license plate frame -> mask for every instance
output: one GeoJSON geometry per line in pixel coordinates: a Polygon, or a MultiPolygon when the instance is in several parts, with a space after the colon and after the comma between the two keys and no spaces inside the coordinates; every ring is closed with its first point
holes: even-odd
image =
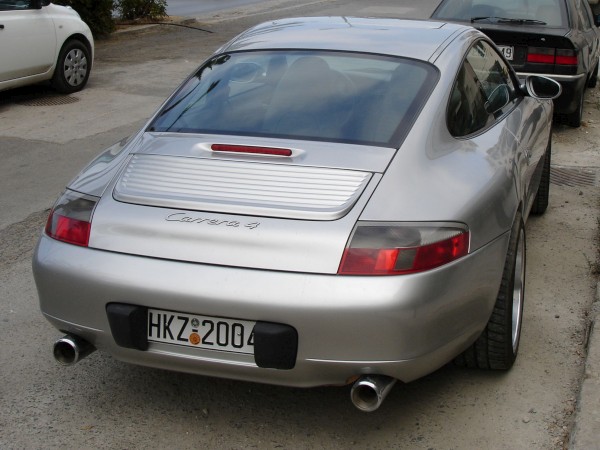
{"type": "Polygon", "coordinates": [[[221,351],[231,353],[254,354],[254,327],[256,322],[252,321],[219,317],[178,312],[159,309],[149,308],[147,314],[147,336],[149,342],[165,343],[179,346],[221,351]]]}
{"type": "Polygon", "coordinates": [[[514,59],[514,46],[498,46],[498,48],[501,52],[505,58],[505,59],[509,61],[513,61],[514,59]]]}

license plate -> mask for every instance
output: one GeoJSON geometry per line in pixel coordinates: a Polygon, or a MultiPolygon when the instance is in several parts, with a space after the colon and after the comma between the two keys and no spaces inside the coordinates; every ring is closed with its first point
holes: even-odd
{"type": "Polygon", "coordinates": [[[498,46],[498,47],[502,53],[505,58],[510,61],[513,60],[514,56],[514,47],[510,46],[498,46]]]}
{"type": "Polygon", "coordinates": [[[250,321],[204,316],[153,309],[148,309],[148,341],[167,343],[189,347],[193,347],[239,353],[254,354],[253,335],[254,322],[250,321]]]}

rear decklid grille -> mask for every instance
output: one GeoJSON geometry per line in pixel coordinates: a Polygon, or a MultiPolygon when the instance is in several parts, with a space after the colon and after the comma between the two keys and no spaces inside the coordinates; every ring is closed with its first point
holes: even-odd
{"type": "Polygon", "coordinates": [[[335,220],[345,215],[360,196],[371,177],[370,173],[356,170],[212,159],[146,154],[135,154],[114,188],[114,198],[121,202],[150,206],[225,213],[286,218],[321,220],[335,220]]]}

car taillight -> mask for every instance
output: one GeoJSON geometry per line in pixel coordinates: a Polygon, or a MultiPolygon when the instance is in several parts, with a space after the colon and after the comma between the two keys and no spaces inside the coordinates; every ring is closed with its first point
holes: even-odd
{"type": "Polygon", "coordinates": [[[578,65],[578,60],[577,54],[576,50],[547,48],[543,47],[528,47],[527,62],[532,63],[567,65],[578,65]]]}
{"type": "Polygon", "coordinates": [[[92,214],[99,198],[78,193],[67,189],[58,200],[51,211],[46,224],[45,231],[47,235],[57,240],[68,243],[81,246],[88,246],[91,227],[92,214]]]}
{"type": "Polygon", "coordinates": [[[451,262],[467,254],[469,247],[469,232],[463,228],[439,226],[427,226],[362,224],[357,226],[351,239],[344,252],[338,273],[344,275],[397,275],[421,272],[435,268],[451,262]]]}
{"type": "Polygon", "coordinates": [[[528,47],[527,62],[534,63],[554,64],[555,60],[555,49],[551,48],[528,47]]]}
{"type": "Polygon", "coordinates": [[[578,61],[577,52],[573,50],[565,50],[557,49],[556,54],[556,64],[561,65],[578,65],[578,61]]]}

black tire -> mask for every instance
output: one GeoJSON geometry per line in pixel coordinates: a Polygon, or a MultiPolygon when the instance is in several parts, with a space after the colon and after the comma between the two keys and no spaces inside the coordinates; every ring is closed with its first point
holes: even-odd
{"type": "Polygon", "coordinates": [[[492,314],[486,327],[475,343],[462,354],[455,359],[456,365],[488,370],[507,370],[511,368],[516,358],[518,351],[523,313],[525,278],[525,233],[521,215],[517,213],[511,232],[508,250],[500,288],[492,314]]]}
{"type": "Polygon", "coordinates": [[[579,94],[578,104],[575,111],[565,116],[565,123],[570,126],[576,128],[580,127],[583,115],[584,97],[585,88],[582,88],[579,94]]]}
{"type": "Polygon", "coordinates": [[[530,212],[535,215],[540,215],[545,212],[549,203],[550,179],[551,155],[551,143],[549,143],[545,154],[540,182],[537,193],[533,201],[533,204],[530,212]]]}
{"type": "Polygon", "coordinates": [[[588,81],[587,87],[590,88],[595,88],[597,84],[598,75],[600,62],[596,66],[591,75],[588,81]]]}
{"type": "Polygon", "coordinates": [[[83,89],[87,83],[90,74],[91,64],[90,52],[84,43],[76,39],[72,39],[64,44],[60,52],[52,81],[54,88],[61,93],[66,94],[77,92],[83,89]]]}

